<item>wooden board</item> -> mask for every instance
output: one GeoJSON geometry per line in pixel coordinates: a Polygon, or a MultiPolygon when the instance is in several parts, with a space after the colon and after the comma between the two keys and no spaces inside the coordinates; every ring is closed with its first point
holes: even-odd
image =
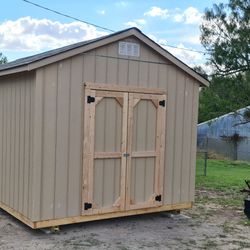
{"type": "Polygon", "coordinates": [[[44,228],[49,227],[64,225],[76,223],[106,219],[128,216],[130,216],[144,214],[151,213],[167,211],[184,209],[191,208],[192,206],[192,202],[176,204],[168,205],[163,205],[165,206],[144,209],[140,209],[127,211],[116,212],[103,214],[93,215],[88,215],[76,216],[64,218],[50,220],[32,221],[31,220],[15,210],[0,202],[0,208],[4,210],[25,224],[34,229],[44,228]]]}
{"type": "Polygon", "coordinates": [[[143,93],[154,94],[166,94],[166,90],[157,88],[149,88],[134,86],[127,86],[117,85],[107,84],[95,83],[85,82],[84,85],[86,89],[100,90],[109,91],[127,92],[131,92],[145,94],[143,93]]]}

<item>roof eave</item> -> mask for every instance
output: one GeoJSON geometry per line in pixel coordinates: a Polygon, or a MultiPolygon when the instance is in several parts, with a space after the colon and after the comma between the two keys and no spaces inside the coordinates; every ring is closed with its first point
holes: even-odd
{"type": "Polygon", "coordinates": [[[0,76],[3,76],[11,74],[18,73],[22,72],[29,71],[29,69],[28,65],[23,65],[21,66],[20,66],[13,68],[8,69],[0,71],[0,76]]]}

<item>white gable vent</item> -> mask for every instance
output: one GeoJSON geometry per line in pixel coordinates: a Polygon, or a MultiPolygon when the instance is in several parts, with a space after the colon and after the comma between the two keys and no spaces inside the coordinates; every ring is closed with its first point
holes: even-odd
{"type": "Polygon", "coordinates": [[[136,43],[126,42],[119,42],[119,55],[130,56],[139,57],[140,55],[140,45],[136,43]]]}

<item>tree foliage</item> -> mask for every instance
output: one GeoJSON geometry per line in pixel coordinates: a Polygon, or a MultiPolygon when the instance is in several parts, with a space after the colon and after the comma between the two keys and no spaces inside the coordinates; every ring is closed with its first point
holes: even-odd
{"type": "Polygon", "coordinates": [[[204,88],[200,91],[199,114],[199,122],[203,122],[219,116],[236,110],[244,107],[250,105],[250,72],[245,74],[240,74],[233,76],[228,77],[218,76],[213,76],[211,80],[210,87],[208,88],[204,88]]]}
{"type": "Polygon", "coordinates": [[[216,72],[223,75],[233,74],[233,73],[249,71],[250,69],[250,0],[229,0],[229,4],[214,4],[212,9],[206,9],[201,28],[201,43],[210,54],[209,63],[214,67],[216,72]]]}
{"type": "MultiPolygon", "coordinates": [[[[250,0],[229,0],[229,4],[214,4],[212,8],[206,9],[201,28],[201,41],[206,50],[209,52],[208,64],[212,67],[213,71],[212,77],[210,79],[210,87],[200,91],[199,118],[199,122],[202,122],[236,110],[244,107],[250,105],[250,0]]],[[[246,113],[245,119],[247,119],[247,115],[246,113]]]]}
{"type": "Polygon", "coordinates": [[[7,62],[7,57],[5,57],[1,52],[0,55],[0,64],[8,63],[7,62]]]}

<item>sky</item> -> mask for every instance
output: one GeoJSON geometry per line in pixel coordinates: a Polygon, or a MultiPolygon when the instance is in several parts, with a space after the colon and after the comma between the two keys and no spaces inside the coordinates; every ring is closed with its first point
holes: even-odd
{"type": "MultiPolygon", "coordinates": [[[[116,1],[106,0],[101,1],[97,0],[88,1],[80,0],[29,0],[35,3],[45,6],[49,8],[72,16],[88,22],[92,23],[117,31],[132,27],[138,27],[141,31],[191,67],[200,65],[204,66],[207,56],[201,53],[197,53],[190,51],[164,46],[167,45],[194,50],[204,51],[199,39],[200,35],[200,31],[199,27],[201,23],[203,13],[206,8],[211,8],[214,3],[227,2],[226,0],[133,0],[116,1]]],[[[0,51],[11,61],[20,58],[81,41],[90,39],[111,33],[111,32],[70,19],[45,10],[29,4],[21,0],[1,1],[0,30],[0,51]]]]}

